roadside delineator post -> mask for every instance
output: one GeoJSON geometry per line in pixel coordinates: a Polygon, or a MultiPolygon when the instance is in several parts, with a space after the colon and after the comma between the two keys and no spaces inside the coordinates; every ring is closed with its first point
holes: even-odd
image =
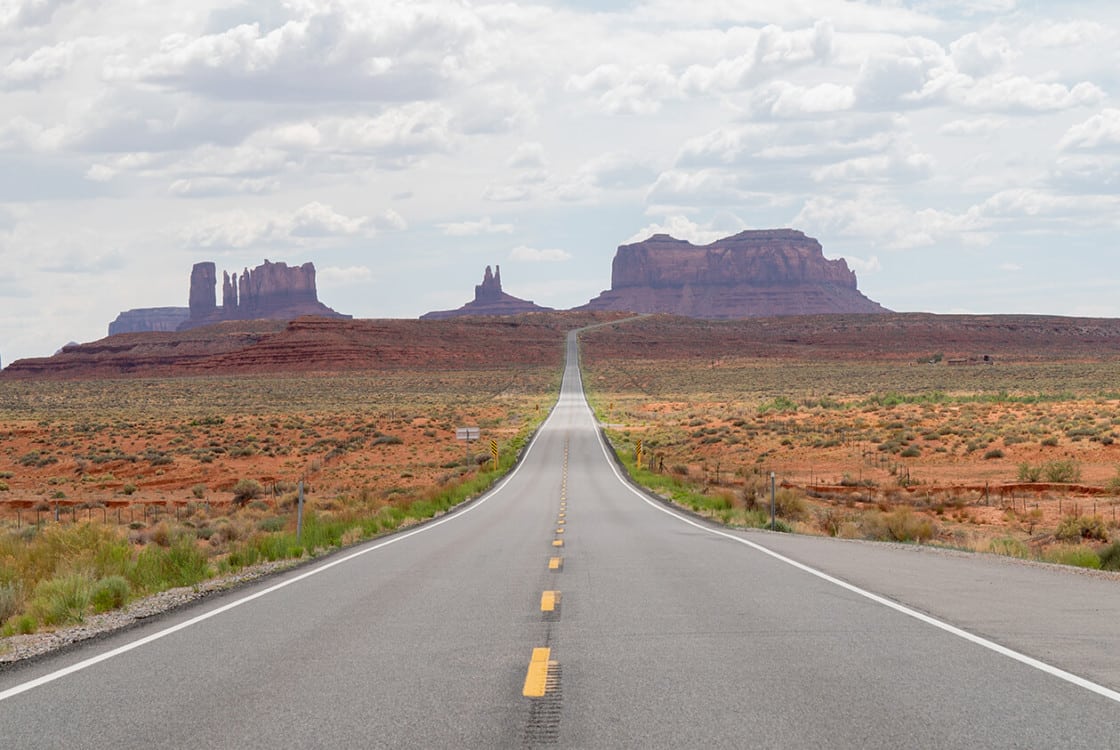
{"type": "Polygon", "coordinates": [[[770,529],[775,530],[776,489],[776,475],[774,471],[770,472],[771,486],[770,522],[770,529]]]}
{"type": "Polygon", "coordinates": [[[300,480],[298,484],[297,513],[297,543],[300,543],[301,539],[304,501],[304,485],[303,480],[300,480]]]}

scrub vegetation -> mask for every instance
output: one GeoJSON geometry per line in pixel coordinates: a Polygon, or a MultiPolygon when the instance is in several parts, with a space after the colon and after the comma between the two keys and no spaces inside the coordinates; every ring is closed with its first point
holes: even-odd
{"type": "Polygon", "coordinates": [[[535,366],[521,369],[448,372],[400,371],[313,377],[182,378],[69,382],[0,381],[0,473],[6,486],[0,495],[0,637],[63,626],[167,588],[187,586],[264,561],[306,558],[394,531],[442,513],[485,490],[510,467],[554,399],[560,383],[557,367],[535,366]],[[479,426],[483,443],[457,441],[457,426],[479,426]],[[305,505],[301,532],[297,538],[298,489],[303,482],[305,505]],[[493,467],[488,442],[498,443],[500,463],[493,467]]]}
{"type": "Polygon", "coordinates": [[[769,526],[770,474],[775,473],[777,518],[788,531],[853,538],[926,543],[1095,568],[1120,570],[1120,396],[1115,383],[1116,362],[1002,362],[996,366],[953,367],[942,361],[810,361],[744,357],[713,360],[660,354],[622,359],[610,352],[609,339],[604,337],[582,357],[592,404],[618,454],[639,483],[685,507],[732,526],[769,526]],[[642,466],[635,466],[638,440],[642,441],[642,466]]]}

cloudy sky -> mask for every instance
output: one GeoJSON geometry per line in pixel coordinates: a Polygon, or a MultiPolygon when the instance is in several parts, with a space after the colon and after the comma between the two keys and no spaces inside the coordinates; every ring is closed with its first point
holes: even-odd
{"type": "Polygon", "coordinates": [[[231,271],[269,260],[316,263],[321,301],[355,317],[409,317],[466,303],[487,264],[501,264],[505,291],[557,308],[582,304],[608,286],[615,247],[661,231],[701,243],[747,228],[795,227],[821,240],[828,257],[846,257],[866,295],[897,311],[1054,314],[1120,317],[1120,3],[1010,0],[696,0],[576,0],[528,3],[439,0],[273,0],[162,2],[150,0],[0,0],[0,358],[47,356],[66,342],[101,339],[118,311],[186,303],[190,268],[205,259],[231,271]]]}

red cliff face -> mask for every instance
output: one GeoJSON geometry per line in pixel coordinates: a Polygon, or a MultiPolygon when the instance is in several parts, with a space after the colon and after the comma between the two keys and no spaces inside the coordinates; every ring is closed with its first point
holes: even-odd
{"type": "Polygon", "coordinates": [[[827,260],[818,241],[790,228],[777,230],[745,231],[702,247],[661,234],[639,243],[619,247],[612,266],[612,287],[583,307],[592,310],[625,310],[644,313],[662,312],[703,318],[733,318],[832,313],[860,313],[887,312],[884,308],[859,293],[855,275],[843,259],[827,260]]]}

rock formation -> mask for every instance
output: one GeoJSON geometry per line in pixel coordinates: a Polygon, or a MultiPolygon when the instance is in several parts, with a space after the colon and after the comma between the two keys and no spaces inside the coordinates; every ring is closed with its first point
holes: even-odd
{"type": "Polygon", "coordinates": [[[531,301],[521,299],[503,292],[501,284],[500,266],[496,266],[494,271],[487,265],[482,283],[475,286],[475,295],[474,300],[455,310],[435,311],[422,315],[421,319],[426,320],[443,319],[471,315],[505,316],[533,312],[547,312],[553,309],[536,305],[531,301]]]}
{"type": "Polygon", "coordinates": [[[619,247],[613,262],[611,288],[579,309],[598,310],[624,310],[641,313],[668,313],[701,318],[736,318],[839,313],[880,313],[889,311],[858,292],[856,277],[843,259],[827,260],[818,241],[792,229],[746,231],[701,247],[660,233],[644,241],[619,247]]]}
{"type": "Polygon", "coordinates": [[[229,320],[249,320],[258,319],[289,320],[302,316],[311,315],[340,318],[349,318],[318,302],[313,263],[309,262],[297,267],[290,267],[282,262],[275,263],[265,260],[263,264],[253,269],[244,269],[240,276],[223,271],[222,305],[216,305],[216,268],[213,262],[197,263],[192,270],[190,294],[190,317],[179,326],[182,330],[229,320]]]}
{"type": "Polygon", "coordinates": [[[142,308],[134,309],[120,313],[114,321],[110,322],[108,332],[109,336],[126,333],[169,331],[174,331],[190,317],[190,309],[183,307],[161,307],[157,308],[142,308]]]}

